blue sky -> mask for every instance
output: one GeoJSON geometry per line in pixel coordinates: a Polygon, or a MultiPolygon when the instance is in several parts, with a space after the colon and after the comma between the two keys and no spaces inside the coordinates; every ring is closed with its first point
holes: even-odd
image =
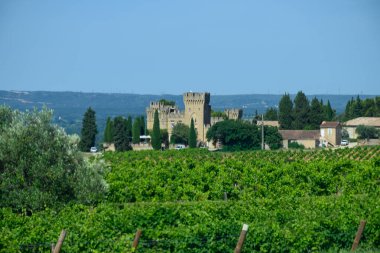
{"type": "Polygon", "coordinates": [[[1,0],[0,5],[0,90],[36,90],[133,93],[146,94],[181,94],[186,91],[208,91],[214,94],[281,94],[285,92],[296,93],[299,89],[308,94],[380,94],[380,0],[365,0],[275,1],[271,0],[253,1],[194,0],[188,1],[84,1],[38,1],[1,0]]]}

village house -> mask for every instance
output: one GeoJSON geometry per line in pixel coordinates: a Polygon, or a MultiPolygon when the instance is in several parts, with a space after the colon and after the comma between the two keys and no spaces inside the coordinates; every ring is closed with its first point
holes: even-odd
{"type": "Polygon", "coordinates": [[[318,147],[320,142],[320,131],[318,130],[278,130],[281,135],[283,139],[283,146],[284,148],[288,148],[290,143],[295,142],[302,145],[306,148],[312,149],[318,147]]]}
{"type": "Polygon", "coordinates": [[[320,140],[323,145],[327,147],[330,146],[337,146],[341,145],[342,127],[340,123],[341,122],[329,121],[323,121],[321,125],[320,126],[320,140]]]}
{"type": "Polygon", "coordinates": [[[348,132],[349,136],[349,138],[353,139],[357,139],[358,136],[356,132],[356,129],[359,125],[370,126],[374,127],[380,130],[380,117],[359,117],[348,121],[343,124],[343,129],[344,129],[348,132]]]}

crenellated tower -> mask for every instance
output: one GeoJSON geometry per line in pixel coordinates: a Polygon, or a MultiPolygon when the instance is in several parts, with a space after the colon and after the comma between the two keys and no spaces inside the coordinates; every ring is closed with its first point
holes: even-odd
{"type": "Polygon", "coordinates": [[[190,126],[191,120],[192,118],[194,121],[194,125],[196,129],[197,133],[197,140],[205,142],[206,140],[206,125],[210,125],[211,111],[211,106],[209,105],[210,101],[210,93],[202,93],[188,92],[183,94],[183,99],[185,107],[184,118],[184,123],[190,126]]]}

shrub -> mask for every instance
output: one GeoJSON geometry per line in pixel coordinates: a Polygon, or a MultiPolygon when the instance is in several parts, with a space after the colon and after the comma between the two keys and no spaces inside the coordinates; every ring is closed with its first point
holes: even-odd
{"type": "Polygon", "coordinates": [[[11,207],[17,210],[36,210],[59,205],[74,200],[83,201],[87,203],[93,203],[102,196],[106,188],[98,167],[94,165],[89,166],[84,160],[77,147],[79,139],[78,137],[69,137],[63,129],[51,123],[52,111],[45,108],[40,111],[35,110],[24,112],[13,111],[3,107],[0,111],[1,117],[7,114],[8,122],[0,133],[0,207],[11,207]],[[83,197],[85,189],[91,189],[91,195],[85,198],[83,197]]]}
{"type": "Polygon", "coordinates": [[[288,148],[291,149],[303,149],[306,147],[302,144],[297,143],[299,142],[291,142],[288,144],[288,148]]]}

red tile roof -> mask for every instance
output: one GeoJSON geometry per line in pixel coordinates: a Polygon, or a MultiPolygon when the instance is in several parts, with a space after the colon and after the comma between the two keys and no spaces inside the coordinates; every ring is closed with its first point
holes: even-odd
{"type": "Polygon", "coordinates": [[[347,126],[353,126],[364,125],[369,126],[380,127],[380,117],[359,117],[354,119],[353,119],[346,122],[345,123],[344,125],[347,126]]]}
{"type": "Polygon", "coordinates": [[[279,132],[284,140],[318,140],[320,137],[320,131],[318,130],[279,130],[279,132]]]}

